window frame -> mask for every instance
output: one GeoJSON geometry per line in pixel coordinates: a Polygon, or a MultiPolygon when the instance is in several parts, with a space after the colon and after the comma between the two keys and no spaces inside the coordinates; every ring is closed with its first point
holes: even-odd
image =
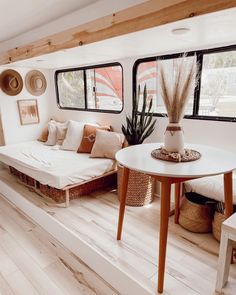
{"type": "MultiPolygon", "coordinates": [[[[184,54],[187,56],[191,56],[196,55],[197,62],[199,63],[199,81],[194,90],[194,94],[193,109],[192,115],[185,115],[183,119],[209,120],[213,121],[236,122],[236,113],[235,117],[217,116],[212,116],[198,115],[199,107],[200,103],[201,87],[202,72],[203,60],[203,56],[208,54],[232,51],[236,51],[236,45],[231,45],[229,46],[219,47],[215,48],[199,50],[184,52],[182,52],[171,54],[154,56],[142,58],[136,60],[133,66],[133,104],[135,98],[137,94],[137,75],[138,67],[141,63],[160,60],[172,59],[180,57],[184,54]]],[[[165,117],[168,115],[165,113],[153,113],[153,116],[158,117],[165,117]]]]}
{"type": "Polygon", "coordinates": [[[63,110],[82,111],[92,112],[107,113],[119,114],[123,111],[124,107],[124,84],[123,67],[121,63],[117,62],[113,62],[111,63],[100,64],[81,67],[69,68],[56,70],[54,74],[55,89],[56,95],[56,99],[58,108],[63,110]],[[122,82],[121,88],[122,86],[122,95],[121,99],[122,103],[122,107],[120,111],[114,110],[96,109],[92,108],[88,108],[87,91],[87,87],[86,70],[109,67],[113,67],[114,66],[120,66],[121,70],[122,79],[121,84],[122,82]],[[76,71],[80,71],[82,70],[83,72],[84,84],[84,96],[85,106],[84,108],[70,107],[64,107],[60,105],[59,91],[58,84],[58,75],[61,73],[76,71]]]}

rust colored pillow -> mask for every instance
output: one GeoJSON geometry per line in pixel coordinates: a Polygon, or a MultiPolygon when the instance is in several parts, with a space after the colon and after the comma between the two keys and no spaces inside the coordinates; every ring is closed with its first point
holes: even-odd
{"type": "Polygon", "coordinates": [[[92,148],[95,141],[96,135],[96,129],[109,131],[112,129],[108,126],[100,126],[85,124],[83,132],[83,137],[79,147],[77,151],[79,153],[91,153],[92,148]]]}
{"type": "Polygon", "coordinates": [[[48,130],[48,126],[49,125],[45,126],[39,138],[38,137],[38,141],[45,142],[47,141],[49,132],[48,130]]]}

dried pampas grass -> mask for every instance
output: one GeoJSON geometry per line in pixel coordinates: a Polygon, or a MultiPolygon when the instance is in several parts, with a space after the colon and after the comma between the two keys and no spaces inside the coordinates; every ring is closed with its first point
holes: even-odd
{"type": "Polygon", "coordinates": [[[166,108],[170,123],[179,123],[184,115],[184,111],[188,101],[191,90],[193,90],[198,80],[197,71],[198,73],[198,67],[195,56],[191,57],[186,57],[188,56],[184,55],[177,59],[172,60],[172,65],[169,60],[163,60],[159,61],[158,60],[161,91],[161,95],[163,99],[166,108]]]}

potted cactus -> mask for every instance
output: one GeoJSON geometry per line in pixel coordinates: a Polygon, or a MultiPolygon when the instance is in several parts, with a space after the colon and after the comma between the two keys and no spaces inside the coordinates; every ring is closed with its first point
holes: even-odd
{"type": "MultiPolygon", "coordinates": [[[[128,145],[142,144],[146,138],[148,138],[152,133],[154,131],[156,120],[153,120],[153,116],[152,107],[153,102],[151,98],[149,102],[147,100],[147,88],[145,84],[142,98],[140,112],[139,110],[140,98],[141,94],[140,87],[138,89],[138,95],[134,97],[132,115],[126,115],[126,126],[122,124],[122,131],[126,139],[128,145]]],[[[143,173],[131,170],[129,176],[128,188],[127,192],[126,205],[133,206],[142,206],[150,203],[153,199],[153,190],[154,186],[153,179],[149,176],[143,173]],[[143,185],[136,185],[141,183],[143,185]]],[[[120,199],[119,183],[122,177],[123,169],[120,165],[118,168],[118,195],[120,199]]]]}

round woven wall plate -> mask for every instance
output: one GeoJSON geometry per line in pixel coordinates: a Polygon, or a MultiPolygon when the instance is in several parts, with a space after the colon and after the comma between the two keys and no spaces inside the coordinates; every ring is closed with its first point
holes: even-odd
{"type": "Polygon", "coordinates": [[[201,154],[197,151],[189,149],[185,149],[185,151],[184,155],[182,155],[176,152],[168,152],[164,149],[163,148],[159,148],[154,150],[151,152],[152,157],[160,160],[174,162],[188,162],[198,160],[201,156],[201,154]]]}

